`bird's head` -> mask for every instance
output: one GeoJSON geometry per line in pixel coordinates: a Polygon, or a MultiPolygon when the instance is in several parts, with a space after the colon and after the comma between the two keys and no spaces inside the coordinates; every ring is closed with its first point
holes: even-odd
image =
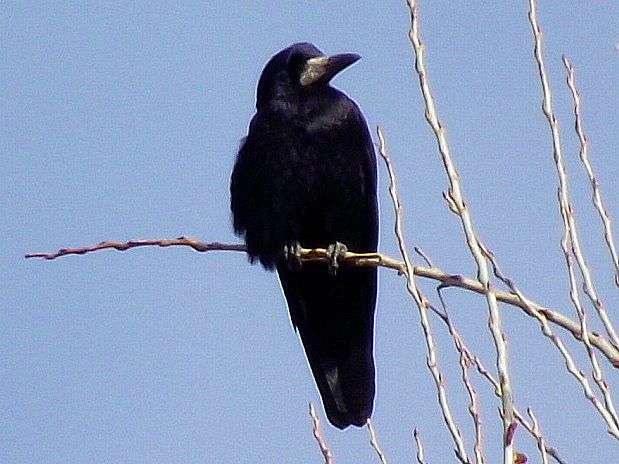
{"type": "Polygon", "coordinates": [[[258,109],[273,99],[291,92],[308,91],[319,86],[327,86],[332,78],[338,73],[360,59],[360,55],[353,53],[347,53],[327,56],[313,44],[307,43],[296,43],[274,55],[266,65],[261,75],[257,89],[257,100],[256,105],[258,109]]]}

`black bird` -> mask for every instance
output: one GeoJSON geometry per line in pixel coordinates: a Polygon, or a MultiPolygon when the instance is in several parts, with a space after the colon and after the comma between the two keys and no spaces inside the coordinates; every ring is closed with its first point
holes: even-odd
{"type": "Polygon", "coordinates": [[[244,237],[250,261],[258,260],[268,270],[276,269],[288,304],[292,323],[299,333],[329,421],[342,430],[350,425],[363,426],[372,413],[375,388],[375,374],[373,355],[373,334],[377,284],[377,269],[337,265],[337,256],[343,243],[351,252],[376,252],[378,237],[378,212],[376,192],[376,157],[366,122],[358,106],[345,94],[329,85],[333,76],[361,58],[356,54],[325,55],[311,43],[297,43],[274,55],[264,68],[257,87],[256,113],[250,123],[247,137],[241,143],[231,180],[231,206],[235,232],[244,237]],[[332,266],[313,262],[301,263],[292,256],[300,247],[328,247],[335,257],[332,266]]]}

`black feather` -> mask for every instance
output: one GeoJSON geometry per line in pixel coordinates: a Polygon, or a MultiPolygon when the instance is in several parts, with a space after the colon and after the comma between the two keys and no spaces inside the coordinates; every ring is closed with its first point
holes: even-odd
{"type": "Polygon", "coordinates": [[[377,287],[376,268],[358,268],[342,264],[334,276],[323,263],[304,263],[300,269],[290,266],[284,256],[284,248],[294,242],[306,247],[325,247],[338,241],[346,245],[350,251],[368,252],[377,250],[378,218],[376,191],[376,157],[365,119],[356,104],[343,93],[329,85],[329,78],[359,58],[355,55],[335,55],[320,65],[318,78],[307,86],[300,83],[301,76],[307,69],[309,59],[323,56],[322,52],[311,44],[299,43],[280,51],[268,62],[259,80],[255,115],[237,156],[231,181],[231,206],[235,232],[244,237],[251,261],[258,259],[265,268],[277,270],[288,304],[292,322],[300,335],[329,420],[336,427],[363,426],[372,413],[374,393],[373,329],[377,287]]]}

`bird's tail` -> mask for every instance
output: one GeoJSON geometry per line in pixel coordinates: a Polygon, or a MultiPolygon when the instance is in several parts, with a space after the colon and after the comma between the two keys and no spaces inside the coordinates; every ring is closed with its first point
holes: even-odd
{"type": "Polygon", "coordinates": [[[308,343],[303,340],[306,353],[323,402],[324,409],[330,422],[341,430],[351,425],[363,427],[372,413],[375,390],[374,369],[374,364],[371,346],[347,346],[334,356],[312,342],[308,343]]]}
{"type": "Polygon", "coordinates": [[[350,425],[364,426],[372,413],[375,390],[375,372],[373,354],[373,333],[377,275],[375,269],[340,269],[335,277],[329,274],[321,263],[306,263],[299,271],[291,271],[284,266],[278,266],[278,272],[288,303],[293,324],[299,333],[329,421],[342,430],[350,425]]]}

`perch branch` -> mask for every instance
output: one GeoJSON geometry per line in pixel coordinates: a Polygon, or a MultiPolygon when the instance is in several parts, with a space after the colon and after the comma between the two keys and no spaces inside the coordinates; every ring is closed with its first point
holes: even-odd
{"type": "MultiPolygon", "coordinates": [[[[195,252],[223,251],[246,252],[246,247],[242,244],[231,244],[216,242],[204,242],[185,236],[174,239],[134,240],[125,242],[115,241],[105,241],[95,245],[78,248],[64,248],[54,252],[40,252],[26,254],[24,258],[52,260],[69,255],[82,255],[106,249],[111,249],[123,251],[146,246],[156,246],[163,247],[180,246],[192,248],[195,252]]],[[[582,333],[580,329],[580,324],[557,311],[543,306],[524,297],[520,297],[514,293],[496,291],[497,300],[522,310],[530,317],[535,317],[531,309],[540,313],[548,321],[568,331],[578,340],[582,340],[582,333]]],[[[476,280],[457,274],[447,273],[438,268],[418,266],[413,267],[413,273],[419,277],[431,279],[441,283],[444,288],[453,287],[467,290],[483,295],[485,291],[482,285],[476,280]]],[[[395,270],[401,275],[406,275],[406,266],[403,262],[381,253],[356,253],[348,252],[340,258],[340,262],[358,266],[383,267],[395,270]]],[[[592,345],[596,347],[611,363],[615,368],[619,368],[619,351],[604,337],[591,331],[588,335],[592,345]]],[[[314,261],[329,262],[329,255],[325,248],[308,249],[302,248],[301,253],[301,261],[314,261]]]]}

